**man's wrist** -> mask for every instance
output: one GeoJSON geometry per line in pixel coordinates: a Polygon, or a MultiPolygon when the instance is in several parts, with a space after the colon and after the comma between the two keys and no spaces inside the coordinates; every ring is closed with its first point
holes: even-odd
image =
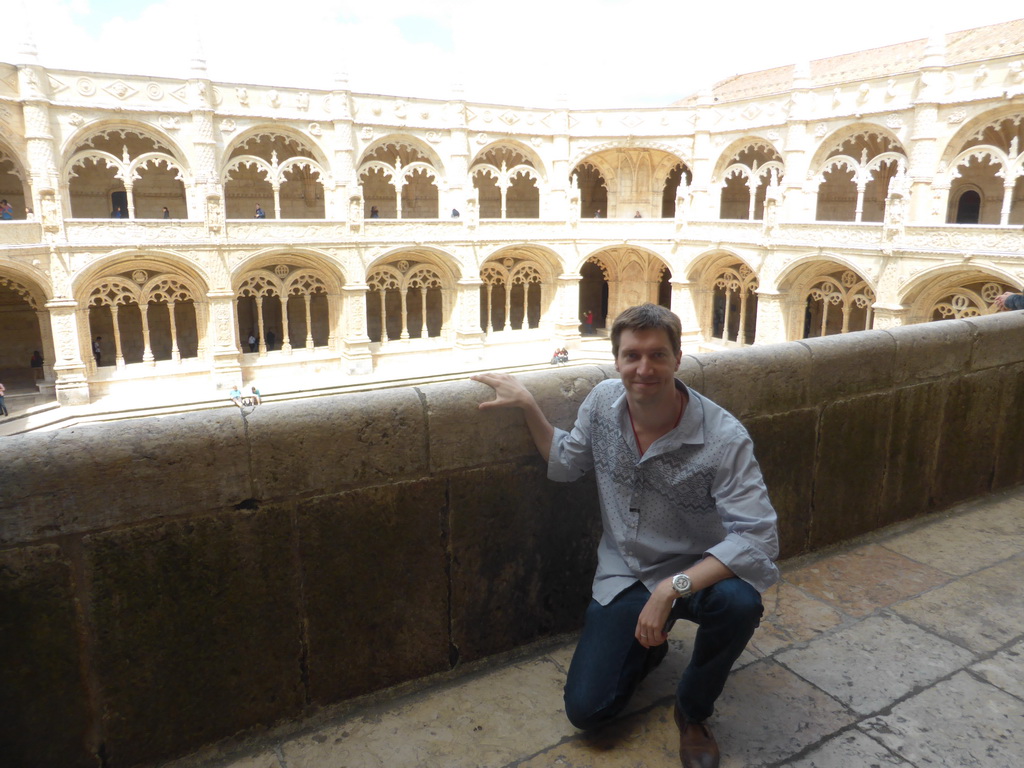
{"type": "Polygon", "coordinates": [[[689,575],[684,572],[682,572],[670,578],[670,585],[675,599],[680,599],[689,597],[692,593],[692,583],[689,575]]]}

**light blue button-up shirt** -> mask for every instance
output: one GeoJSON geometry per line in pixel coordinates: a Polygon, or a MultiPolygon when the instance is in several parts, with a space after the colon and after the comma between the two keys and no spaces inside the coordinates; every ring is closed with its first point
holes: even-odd
{"type": "Polygon", "coordinates": [[[573,481],[594,468],[599,492],[603,526],[592,596],[603,605],[640,579],[652,592],[659,582],[688,568],[707,555],[712,555],[761,592],[778,581],[776,515],[768,496],[748,432],[734,416],[677,380],[675,385],[689,394],[689,402],[678,425],[653,443],[641,458],[627,409],[625,388],[619,379],[599,383],[581,405],[571,433],[556,427],[548,465],[548,478],[557,481],[573,481]]]}

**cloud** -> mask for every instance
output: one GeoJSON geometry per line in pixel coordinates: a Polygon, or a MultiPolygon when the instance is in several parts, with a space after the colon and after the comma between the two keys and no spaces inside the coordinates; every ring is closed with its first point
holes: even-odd
{"type": "Polygon", "coordinates": [[[789,0],[773,4],[752,0],[700,5],[672,0],[524,0],[513,4],[482,0],[391,0],[385,3],[320,0],[248,0],[242,4],[220,0],[91,0],[7,0],[13,16],[0,44],[0,61],[14,61],[29,22],[44,66],[172,77],[187,77],[200,34],[210,77],[220,81],[329,89],[337,72],[346,72],[355,91],[446,99],[458,84],[470,100],[502,104],[552,106],[563,93],[575,108],[663,106],[730,75],[925,37],[935,28],[947,32],[1012,19],[1017,13],[1007,4],[971,8],[953,3],[929,9],[926,15],[910,4],[865,0],[839,24],[820,2],[789,0]]]}

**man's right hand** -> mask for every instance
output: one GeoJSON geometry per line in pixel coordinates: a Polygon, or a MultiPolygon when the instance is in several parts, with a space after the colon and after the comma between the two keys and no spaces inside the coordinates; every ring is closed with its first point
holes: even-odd
{"type": "Polygon", "coordinates": [[[526,388],[513,376],[503,373],[485,373],[471,376],[472,380],[483,383],[493,388],[495,392],[495,399],[491,401],[486,401],[479,404],[478,408],[482,410],[497,407],[511,407],[526,408],[535,403],[534,398],[526,388]]]}
{"type": "Polygon", "coordinates": [[[549,457],[554,432],[531,393],[512,375],[501,373],[485,373],[471,376],[470,379],[489,385],[495,392],[495,400],[482,402],[478,405],[479,409],[518,407],[523,410],[528,428],[540,455],[547,461],[549,457]]]}

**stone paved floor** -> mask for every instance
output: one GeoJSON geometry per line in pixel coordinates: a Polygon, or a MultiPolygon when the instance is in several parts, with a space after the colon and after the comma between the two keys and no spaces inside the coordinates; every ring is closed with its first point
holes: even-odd
{"type": "MultiPolygon", "coordinates": [[[[975,766],[986,768],[1021,768],[1024,758],[1024,486],[947,512],[877,532],[840,548],[783,563],[784,581],[765,595],[766,618],[738,663],[710,723],[722,748],[722,768],[765,766],[820,768],[975,766]]],[[[647,768],[678,766],[671,706],[674,685],[685,664],[693,630],[681,622],[672,632],[670,656],[642,685],[626,715],[595,739],[575,730],[563,717],[561,687],[573,647],[571,641],[501,667],[369,708],[304,731],[255,744],[231,757],[194,757],[174,765],[208,768],[647,768]]]]}

